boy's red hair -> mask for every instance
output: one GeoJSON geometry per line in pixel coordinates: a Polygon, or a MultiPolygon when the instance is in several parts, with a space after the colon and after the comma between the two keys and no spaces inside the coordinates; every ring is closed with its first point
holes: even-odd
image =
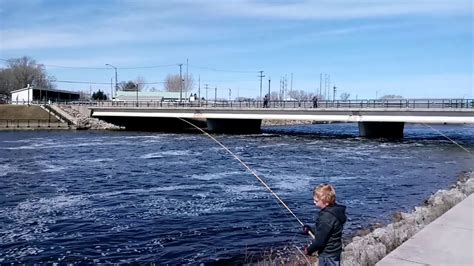
{"type": "Polygon", "coordinates": [[[335,190],[333,186],[329,184],[322,184],[315,187],[313,193],[313,197],[317,198],[317,199],[322,201],[330,206],[334,205],[336,201],[336,194],[335,190]]]}

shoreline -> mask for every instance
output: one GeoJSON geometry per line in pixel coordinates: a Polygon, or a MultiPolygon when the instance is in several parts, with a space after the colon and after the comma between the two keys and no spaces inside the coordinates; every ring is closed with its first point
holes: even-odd
{"type": "Polygon", "coordinates": [[[416,206],[413,211],[408,213],[400,212],[395,214],[396,221],[380,228],[376,228],[366,235],[353,237],[351,242],[344,247],[341,259],[345,265],[374,265],[384,257],[429,224],[474,192],[474,172],[470,170],[461,173],[457,182],[449,188],[439,190],[427,198],[422,206],[416,206]]]}
{"type": "MultiPolygon", "coordinates": [[[[432,194],[424,200],[424,204],[415,206],[411,212],[398,212],[393,215],[394,222],[380,226],[377,224],[361,230],[348,237],[349,241],[343,239],[343,250],[341,256],[341,264],[347,266],[374,265],[383,258],[436,219],[473,193],[474,193],[474,170],[468,170],[460,173],[456,182],[446,189],[441,189],[432,194]]],[[[317,256],[304,256],[295,250],[297,246],[287,246],[278,251],[274,251],[272,255],[262,250],[262,254],[267,254],[263,260],[254,262],[250,261],[244,264],[248,265],[287,264],[298,265],[311,263],[312,264],[317,263],[317,256]]]]}

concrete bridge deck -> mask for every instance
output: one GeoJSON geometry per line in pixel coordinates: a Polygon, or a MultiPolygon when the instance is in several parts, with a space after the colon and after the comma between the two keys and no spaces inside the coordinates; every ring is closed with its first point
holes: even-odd
{"type": "Polygon", "coordinates": [[[112,102],[98,103],[90,108],[92,116],[130,129],[160,130],[166,128],[178,128],[190,125],[184,125],[177,118],[184,118],[207,123],[207,129],[214,132],[231,133],[260,133],[261,120],[302,120],[320,122],[357,122],[359,126],[359,132],[362,137],[379,137],[398,138],[403,137],[404,123],[425,123],[438,124],[447,123],[460,124],[469,123],[474,124],[474,100],[453,100],[443,99],[436,100],[337,101],[309,102],[287,101],[264,103],[256,101],[240,102],[225,101],[215,102],[112,102]]]}
{"type": "Polygon", "coordinates": [[[472,194],[434,221],[428,225],[376,264],[378,266],[407,265],[474,265],[474,194],[472,194]]]}
{"type": "Polygon", "coordinates": [[[228,108],[188,107],[174,108],[164,107],[160,108],[152,107],[91,107],[93,117],[146,117],[169,118],[212,119],[257,119],[280,120],[301,120],[320,121],[349,122],[395,122],[418,123],[474,123],[474,109],[469,109],[419,108],[345,108],[287,108],[283,109],[279,108],[228,108]]]}

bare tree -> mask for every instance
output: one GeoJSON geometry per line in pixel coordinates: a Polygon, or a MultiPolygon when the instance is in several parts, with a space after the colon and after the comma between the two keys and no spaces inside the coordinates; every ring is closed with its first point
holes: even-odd
{"type": "Polygon", "coordinates": [[[314,96],[314,94],[313,93],[309,93],[302,90],[293,90],[289,92],[289,96],[294,99],[300,101],[304,101],[311,100],[314,96]]]}
{"type": "Polygon", "coordinates": [[[346,101],[350,98],[350,94],[345,92],[340,94],[340,99],[344,101],[346,101]]]}
{"type": "Polygon", "coordinates": [[[146,87],[146,79],[144,77],[140,76],[138,76],[135,80],[135,82],[138,86],[138,90],[140,91],[144,91],[146,87]]]}
{"type": "Polygon", "coordinates": [[[165,89],[166,91],[175,92],[180,92],[181,90],[181,85],[182,87],[182,92],[191,91],[194,85],[194,80],[192,75],[184,76],[182,76],[183,80],[180,80],[180,76],[178,75],[168,75],[165,80],[165,89]]]}
{"type": "Polygon", "coordinates": [[[280,100],[280,96],[278,92],[274,91],[273,90],[270,94],[270,101],[276,101],[280,100]]]}
{"type": "Polygon", "coordinates": [[[35,63],[37,62],[30,57],[25,57],[7,60],[7,67],[3,69],[0,69],[0,93],[8,93],[13,90],[20,89],[25,87],[29,84],[36,87],[45,88],[52,88],[55,86],[50,82],[54,80],[54,77],[47,75],[44,65],[35,63]]]}
{"type": "Polygon", "coordinates": [[[130,81],[126,82],[123,81],[118,84],[119,89],[123,91],[137,91],[137,86],[135,82],[134,81],[130,81]]]}
{"type": "Polygon", "coordinates": [[[134,81],[130,80],[126,82],[124,81],[123,81],[118,84],[119,90],[126,91],[142,91],[144,90],[146,85],[146,81],[144,77],[139,76],[134,81]]]}

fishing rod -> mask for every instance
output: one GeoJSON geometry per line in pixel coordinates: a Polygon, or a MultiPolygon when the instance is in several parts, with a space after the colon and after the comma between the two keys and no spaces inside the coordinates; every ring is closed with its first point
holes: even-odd
{"type": "MultiPolygon", "coordinates": [[[[256,177],[259,182],[274,196],[288,211],[299,223],[302,226],[304,226],[303,222],[297,217],[294,213],[272,189],[265,183],[263,179],[259,177],[257,173],[246,164],[236,155],[231,151],[224,145],[219,141],[211,135],[202,129],[190,122],[182,118],[178,117],[177,118],[186,123],[192,126],[197,129],[210,138],[214,141],[230,154],[240,163],[252,174],[256,177]]],[[[309,231],[309,234],[314,240],[315,236],[313,233],[309,231]]]]}
{"type": "Polygon", "coordinates": [[[468,153],[472,153],[470,151],[452,139],[450,138],[449,137],[438,130],[432,127],[425,123],[422,124],[430,128],[444,137],[449,140],[462,149],[468,153]]]}

